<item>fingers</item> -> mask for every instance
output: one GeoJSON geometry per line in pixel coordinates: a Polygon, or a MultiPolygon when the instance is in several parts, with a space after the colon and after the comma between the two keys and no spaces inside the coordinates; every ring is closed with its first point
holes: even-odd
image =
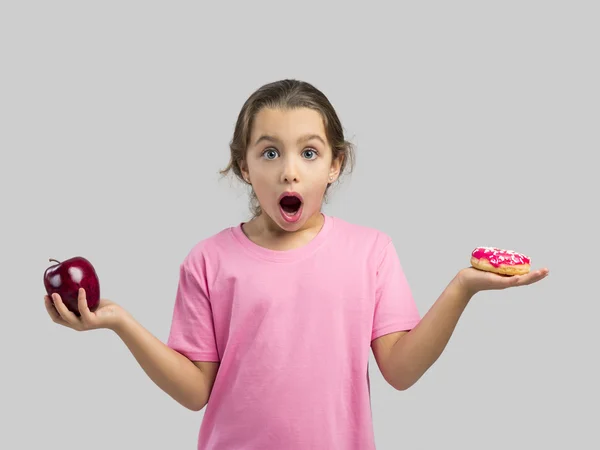
{"type": "Polygon", "coordinates": [[[547,276],[548,274],[548,270],[546,269],[541,269],[529,273],[527,276],[526,281],[525,279],[526,284],[531,284],[541,280],[547,276]]]}
{"type": "Polygon", "coordinates": [[[52,298],[56,309],[62,320],[70,327],[77,330],[82,330],[80,319],[72,312],[67,308],[59,294],[55,293],[52,296],[52,298]]]}
{"type": "Polygon", "coordinates": [[[91,312],[87,304],[86,294],[84,289],[80,288],[78,292],[78,309],[80,318],[67,308],[59,294],[53,294],[52,299],[46,295],[45,298],[46,308],[50,316],[54,322],[79,331],[89,330],[96,327],[96,318],[95,314],[91,312]],[[52,303],[53,299],[54,305],[52,303]]]}
{"type": "Polygon", "coordinates": [[[79,288],[78,293],[78,309],[80,316],[78,319],[76,316],[77,322],[77,328],[79,331],[90,330],[96,328],[96,318],[95,314],[91,312],[88,306],[87,301],[86,293],[84,288],[79,288]]]}
{"type": "Polygon", "coordinates": [[[52,301],[48,295],[44,295],[45,302],[45,306],[48,313],[52,320],[56,323],[65,326],[69,326],[69,324],[63,319],[62,318],[55,307],[52,301]]]}
{"type": "Polygon", "coordinates": [[[539,281],[545,278],[549,273],[549,269],[545,268],[533,271],[525,275],[513,277],[512,284],[514,286],[519,286],[530,285],[539,281]]]}
{"type": "Polygon", "coordinates": [[[84,323],[89,323],[93,319],[93,315],[89,309],[87,302],[86,294],[84,289],[80,288],[78,292],[78,308],[81,318],[84,323]]]}

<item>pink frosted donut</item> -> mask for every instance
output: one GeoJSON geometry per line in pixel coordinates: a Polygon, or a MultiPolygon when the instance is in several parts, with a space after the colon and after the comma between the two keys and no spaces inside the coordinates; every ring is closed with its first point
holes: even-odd
{"type": "Polygon", "coordinates": [[[471,265],[477,269],[510,276],[527,274],[530,270],[530,265],[531,261],[529,257],[511,250],[506,250],[493,247],[478,247],[473,250],[471,257],[471,265]]]}

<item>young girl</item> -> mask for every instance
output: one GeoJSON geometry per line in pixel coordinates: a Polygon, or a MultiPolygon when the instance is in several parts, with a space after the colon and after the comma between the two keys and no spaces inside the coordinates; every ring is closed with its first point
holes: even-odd
{"type": "Polygon", "coordinates": [[[321,213],[324,196],[353,159],[352,145],[345,140],[342,126],[335,111],[324,94],[310,84],[290,79],[264,85],[249,97],[239,115],[230,147],[232,160],[223,173],[232,172],[251,187],[254,213],[250,221],[224,230],[197,243],[182,262],[168,344],[161,343],[120,306],[103,298],[95,313],[88,309],[83,288],[79,293],[79,318],[68,310],[58,295],[45,299],[48,313],[56,323],[79,330],[106,328],[116,332],[151,379],[180,404],[197,412],[207,406],[198,439],[198,449],[374,450],[368,370],[370,349],[385,380],[395,389],[404,390],[412,386],[441,355],[466,305],[478,291],[530,284],[547,276],[547,268],[524,276],[504,277],[470,267],[459,271],[423,319],[419,314],[389,235],[321,213]]]}

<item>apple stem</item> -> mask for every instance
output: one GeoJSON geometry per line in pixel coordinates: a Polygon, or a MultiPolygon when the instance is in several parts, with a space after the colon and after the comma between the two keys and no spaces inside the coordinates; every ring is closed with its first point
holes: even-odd
{"type": "Polygon", "coordinates": [[[59,261],[55,259],[50,258],[49,261],[51,262],[55,262],[60,264],[60,261],[59,261]]]}

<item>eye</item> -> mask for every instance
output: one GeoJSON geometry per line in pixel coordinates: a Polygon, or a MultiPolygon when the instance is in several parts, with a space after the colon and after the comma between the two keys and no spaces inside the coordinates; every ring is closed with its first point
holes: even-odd
{"type": "Polygon", "coordinates": [[[317,151],[313,149],[308,149],[304,151],[303,154],[307,154],[308,153],[309,155],[307,159],[312,159],[310,160],[315,159],[317,156],[317,151]],[[311,158],[310,156],[311,153],[314,156],[311,158]]]}
{"type": "Polygon", "coordinates": [[[277,150],[270,148],[268,149],[266,149],[262,154],[263,157],[266,157],[266,159],[274,159],[278,154],[277,150]]]}

